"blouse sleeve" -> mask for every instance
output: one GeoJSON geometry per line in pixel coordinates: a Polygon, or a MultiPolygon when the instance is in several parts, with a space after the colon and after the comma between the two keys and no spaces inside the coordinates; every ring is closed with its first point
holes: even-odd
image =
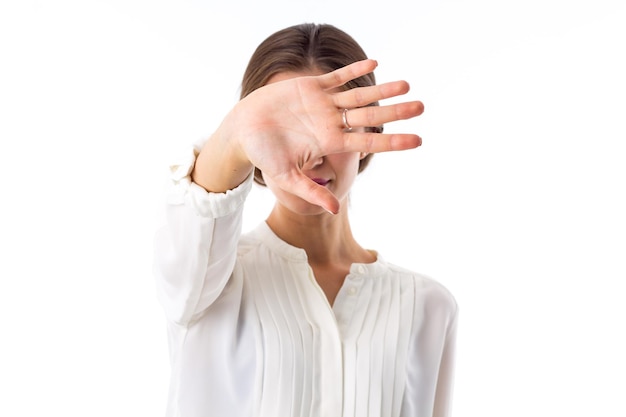
{"type": "Polygon", "coordinates": [[[452,406],[454,367],[457,328],[458,306],[454,304],[455,309],[447,328],[445,340],[438,375],[434,405],[433,413],[433,417],[448,417],[452,415],[452,406]]]}
{"type": "Polygon", "coordinates": [[[239,237],[241,233],[243,204],[252,186],[252,174],[239,186],[224,193],[211,193],[191,181],[190,175],[200,148],[197,144],[185,161],[170,167],[171,184],[165,209],[165,225],[157,231],[154,244],[154,273],[156,281],[158,299],[165,311],[167,319],[184,327],[196,319],[209,306],[215,301],[224,288],[234,268],[239,237]]]}

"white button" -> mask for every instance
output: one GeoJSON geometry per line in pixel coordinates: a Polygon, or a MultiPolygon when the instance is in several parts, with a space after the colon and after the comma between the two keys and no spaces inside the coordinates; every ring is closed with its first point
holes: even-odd
{"type": "Polygon", "coordinates": [[[348,292],[349,295],[353,295],[352,296],[357,294],[357,288],[355,287],[349,287],[348,292]]]}
{"type": "Polygon", "coordinates": [[[357,269],[357,272],[362,274],[365,273],[365,267],[363,265],[359,265],[357,269]]]}

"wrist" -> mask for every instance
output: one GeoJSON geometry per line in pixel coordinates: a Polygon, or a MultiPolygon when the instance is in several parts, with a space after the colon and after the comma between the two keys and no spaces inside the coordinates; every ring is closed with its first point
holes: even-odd
{"type": "Polygon", "coordinates": [[[233,136],[225,135],[223,129],[218,129],[207,141],[198,155],[191,174],[192,181],[210,192],[224,192],[234,188],[241,184],[250,174],[253,169],[253,165],[247,158],[236,141],[232,139],[233,136]]]}

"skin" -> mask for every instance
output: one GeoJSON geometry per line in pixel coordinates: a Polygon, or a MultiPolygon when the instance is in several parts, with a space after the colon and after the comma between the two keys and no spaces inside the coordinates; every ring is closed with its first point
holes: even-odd
{"type": "Polygon", "coordinates": [[[192,180],[210,192],[224,192],[241,184],[256,166],[263,172],[265,182],[277,199],[266,223],[283,241],[305,250],[315,277],[331,306],[352,264],[375,262],[376,254],[361,247],[354,238],[350,226],[346,201],[357,174],[359,160],[370,152],[400,151],[421,146],[421,139],[416,134],[384,134],[365,132],[363,127],[379,125],[419,116],[423,111],[423,104],[417,100],[385,106],[356,108],[370,103],[405,94],[410,90],[407,82],[401,81],[343,91],[338,90],[344,83],[374,70],[377,61],[364,60],[326,74],[315,72],[277,74],[264,86],[241,100],[226,116],[199,154],[192,175],[192,180]],[[348,107],[351,132],[344,128],[341,111],[348,107]]]}

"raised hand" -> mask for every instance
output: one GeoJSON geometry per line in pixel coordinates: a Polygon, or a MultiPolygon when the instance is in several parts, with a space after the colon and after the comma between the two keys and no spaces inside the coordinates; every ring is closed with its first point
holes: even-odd
{"type": "Polygon", "coordinates": [[[339,89],[344,83],[373,71],[377,64],[374,60],[363,60],[324,75],[281,74],[267,85],[255,91],[240,101],[227,116],[198,158],[193,180],[211,191],[224,191],[241,182],[255,165],[282,189],[333,213],[339,212],[339,201],[329,190],[311,180],[302,172],[309,163],[329,154],[348,152],[373,153],[411,149],[421,145],[421,139],[416,134],[384,134],[365,131],[359,127],[375,126],[417,116],[423,112],[423,105],[418,100],[385,106],[365,106],[370,103],[405,94],[409,91],[408,83],[401,81],[343,91],[339,89]],[[346,115],[352,129],[345,129],[343,109],[349,109],[346,115]],[[217,161],[216,155],[226,159],[217,161]]]}

